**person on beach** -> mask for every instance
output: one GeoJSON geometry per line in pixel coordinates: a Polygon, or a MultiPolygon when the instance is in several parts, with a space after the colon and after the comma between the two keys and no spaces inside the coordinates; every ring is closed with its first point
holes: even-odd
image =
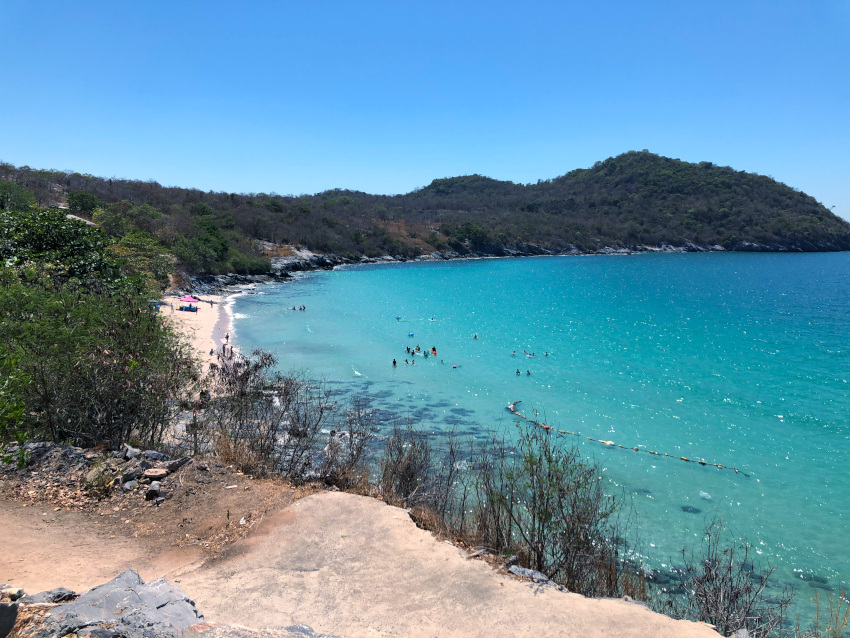
{"type": "Polygon", "coordinates": [[[229,342],[229,332],[227,332],[225,336],[225,339],[226,343],[229,342]]]}
{"type": "Polygon", "coordinates": [[[174,311],[174,305],[175,304],[171,303],[170,304],[171,313],[175,312],[174,311]]]}

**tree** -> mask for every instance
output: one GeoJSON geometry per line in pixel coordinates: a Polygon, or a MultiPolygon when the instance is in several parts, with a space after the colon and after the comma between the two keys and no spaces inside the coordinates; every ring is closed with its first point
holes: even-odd
{"type": "Polygon", "coordinates": [[[33,194],[14,182],[0,181],[0,210],[6,210],[13,211],[26,210],[36,205],[36,200],[33,194]]]}
{"type": "Polygon", "coordinates": [[[102,203],[93,195],[87,192],[79,191],[75,191],[68,194],[67,198],[68,200],[69,209],[72,213],[87,217],[90,217],[96,209],[102,207],[102,203]]]}

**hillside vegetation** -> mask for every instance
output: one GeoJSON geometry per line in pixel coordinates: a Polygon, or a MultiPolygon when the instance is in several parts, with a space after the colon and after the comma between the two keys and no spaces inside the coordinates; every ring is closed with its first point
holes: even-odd
{"type": "Polygon", "coordinates": [[[80,174],[0,164],[0,209],[34,199],[38,206],[69,205],[70,211],[95,221],[112,237],[120,255],[163,280],[174,257],[188,273],[261,273],[270,269],[266,256],[281,244],[297,244],[317,252],[334,253],[350,259],[388,255],[411,259],[437,250],[448,256],[471,254],[497,255],[577,252],[654,247],[721,247],[728,250],[850,250],[850,226],[810,196],[764,176],[703,162],[695,164],[643,152],[629,152],[550,180],[524,185],[475,175],[433,180],[428,186],[403,195],[375,195],[354,191],[333,190],[309,196],[284,196],[273,193],[241,194],[162,186],[156,182],[101,178],[80,174]]]}

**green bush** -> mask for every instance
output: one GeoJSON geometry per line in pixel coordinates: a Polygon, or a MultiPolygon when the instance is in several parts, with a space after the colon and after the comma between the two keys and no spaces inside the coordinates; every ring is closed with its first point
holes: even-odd
{"type": "Polygon", "coordinates": [[[15,381],[9,389],[25,407],[25,413],[17,418],[18,426],[33,437],[84,445],[106,444],[115,448],[131,437],[152,445],[158,442],[171,418],[192,392],[197,372],[190,350],[180,337],[164,325],[159,315],[149,309],[144,295],[94,292],[76,283],[59,283],[34,270],[18,275],[5,268],[0,293],[0,367],[12,370],[15,381]]]}

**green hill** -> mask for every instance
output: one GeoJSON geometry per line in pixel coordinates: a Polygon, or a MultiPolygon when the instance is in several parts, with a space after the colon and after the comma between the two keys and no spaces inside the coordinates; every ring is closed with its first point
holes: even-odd
{"type": "Polygon", "coordinates": [[[97,178],[89,175],[0,165],[0,180],[33,193],[40,207],[68,203],[72,212],[94,219],[131,253],[141,247],[150,254],[158,252],[173,255],[189,273],[261,272],[269,268],[263,255],[274,254],[275,245],[294,244],[352,259],[388,255],[412,258],[439,250],[444,256],[530,254],[666,248],[787,251],[850,250],[850,226],[810,196],[770,178],[708,163],[688,163],[643,151],[626,153],[556,178],[525,185],[475,175],[438,179],[425,187],[403,195],[388,196],[336,189],[310,196],[223,193],[162,186],[156,182],[97,178]]]}

